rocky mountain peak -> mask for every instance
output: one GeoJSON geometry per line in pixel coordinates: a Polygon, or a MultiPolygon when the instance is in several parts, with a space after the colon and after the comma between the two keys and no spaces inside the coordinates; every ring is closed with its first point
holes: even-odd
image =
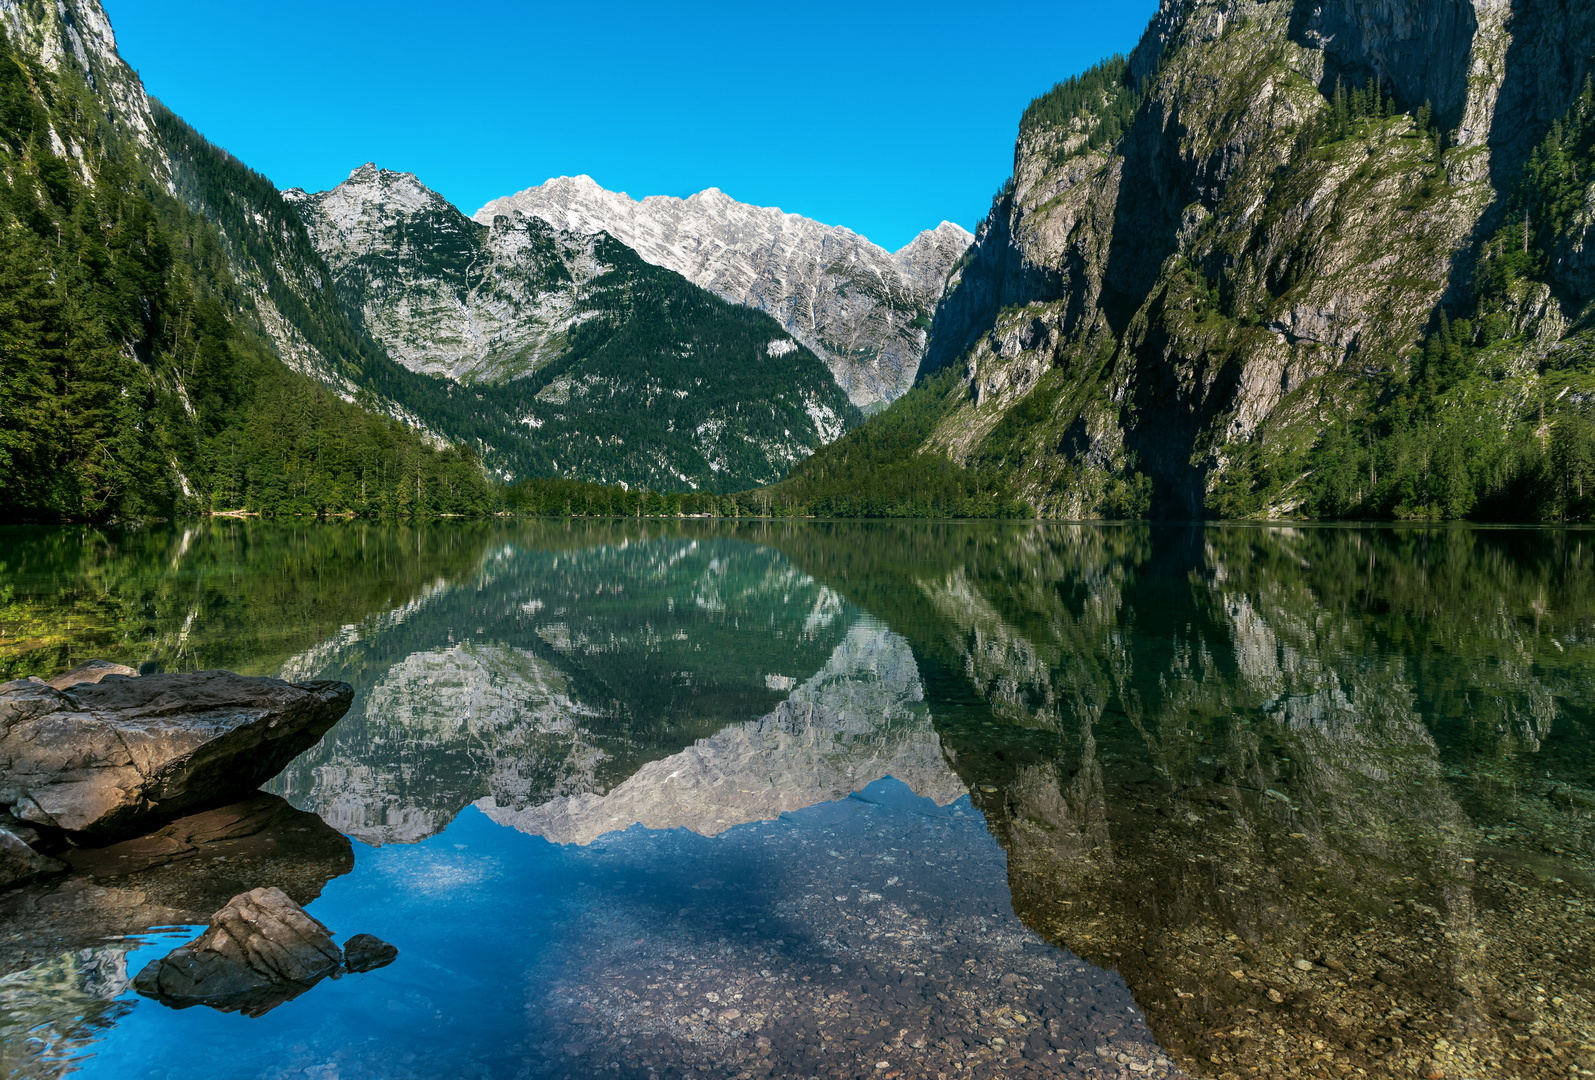
{"type": "Polygon", "coordinates": [[[297,188],[284,192],[284,198],[298,207],[316,238],[317,247],[329,261],[335,261],[340,253],[368,250],[382,232],[394,226],[399,218],[422,214],[450,215],[464,219],[444,198],[428,188],[413,174],[392,171],[367,163],[354,170],[346,181],[329,191],[311,194],[297,188]]]}
{"type": "Polygon", "coordinates": [[[924,349],[929,318],[944,290],[947,274],[973,238],[947,222],[893,254],[847,228],[831,226],[776,208],[743,204],[715,187],[688,197],[650,196],[640,200],[604,189],[588,176],[557,178],[518,194],[490,202],[474,215],[481,224],[516,211],[576,234],[607,233],[638,252],[647,262],[673,270],[725,299],[766,311],[825,362],[854,404],[866,409],[887,404],[912,387],[924,349]]]}
{"type": "Polygon", "coordinates": [[[585,282],[605,268],[593,257],[593,238],[565,236],[558,241],[548,224],[516,214],[494,219],[492,229],[476,223],[410,173],[387,170],[369,162],[352,171],[348,179],[328,192],[308,193],[298,189],[283,193],[299,210],[318,252],[335,274],[347,304],[359,308],[364,324],[395,360],[414,371],[461,381],[492,381],[533,371],[558,351],[576,313],[574,282],[585,282]]]}

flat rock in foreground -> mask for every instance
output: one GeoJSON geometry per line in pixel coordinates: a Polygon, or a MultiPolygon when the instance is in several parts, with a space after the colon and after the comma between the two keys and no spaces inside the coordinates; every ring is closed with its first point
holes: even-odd
{"type": "Polygon", "coordinates": [[[33,678],[0,685],[0,801],[19,819],[38,826],[63,830],[82,844],[104,843],[146,832],[184,813],[245,798],[316,742],[349,710],[353,688],[342,682],[291,683],[212,671],[129,677],[115,674],[60,690],[33,678]]]}
{"type": "Polygon", "coordinates": [[[343,958],[328,929],[276,887],[256,889],[236,897],[212,917],[209,929],[200,937],[145,967],[133,982],[139,992],[178,1009],[199,1005],[258,1016],[306,991],[341,967],[343,958]]]}

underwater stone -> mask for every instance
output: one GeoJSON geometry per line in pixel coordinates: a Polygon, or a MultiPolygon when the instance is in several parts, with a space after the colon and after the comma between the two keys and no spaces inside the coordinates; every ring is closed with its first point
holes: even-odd
{"type": "Polygon", "coordinates": [[[352,973],[361,973],[384,967],[393,962],[399,954],[396,947],[372,935],[362,933],[354,936],[347,941],[344,948],[344,960],[346,969],[352,973]]]}

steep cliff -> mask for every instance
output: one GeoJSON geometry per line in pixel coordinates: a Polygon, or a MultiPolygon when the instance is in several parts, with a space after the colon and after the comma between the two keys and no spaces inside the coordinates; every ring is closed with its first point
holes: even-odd
{"type": "Polygon", "coordinates": [[[948,270],[970,245],[970,235],[949,221],[924,232],[902,249],[892,254],[853,232],[775,209],[744,204],[713,188],[685,199],[657,196],[635,201],[625,194],[606,191],[589,177],[563,177],[488,204],[474,216],[482,225],[518,212],[577,234],[606,232],[636,250],[646,261],[675,271],[724,298],[771,313],[791,335],[823,359],[855,405],[865,409],[884,406],[911,388],[924,349],[929,319],[945,287],[948,270]]]}
{"type": "MultiPolygon", "coordinates": [[[[937,424],[916,450],[996,473],[1043,515],[1436,516],[1589,511],[1565,476],[1589,457],[1588,407],[1595,399],[1586,323],[1590,312],[1590,144],[1580,102],[1595,50],[1595,14],[1585,5],[1549,0],[1534,3],[1241,0],[1166,0],[1136,51],[1038,97],[1022,119],[1013,172],[938,306],[919,393],[936,395],[937,424]]],[[[853,451],[847,440],[805,468],[810,476],[853,451]]]]}

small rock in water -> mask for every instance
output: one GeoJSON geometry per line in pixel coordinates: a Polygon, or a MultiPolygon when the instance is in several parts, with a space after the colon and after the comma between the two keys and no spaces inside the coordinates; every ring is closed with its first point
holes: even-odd
{"type": "Polygon", "coordinates": [[[363,933],[352,936],[344,946],[344,960],[346,969],[352,973],[363,973],[389,965],[398,957],[398,951],[396,947],[372,935],[363,933]]]}
{"type": "Polygon", "coordinates": [[[259,1016],[306,991],[337,969],[343,959],[328,930],[277,888],[261,888],[237,896],[213,916],[205,934],[146,966],[133,982],[139,993],[179,1009],[202,1004],[223,1011],[259,1016]]]}

